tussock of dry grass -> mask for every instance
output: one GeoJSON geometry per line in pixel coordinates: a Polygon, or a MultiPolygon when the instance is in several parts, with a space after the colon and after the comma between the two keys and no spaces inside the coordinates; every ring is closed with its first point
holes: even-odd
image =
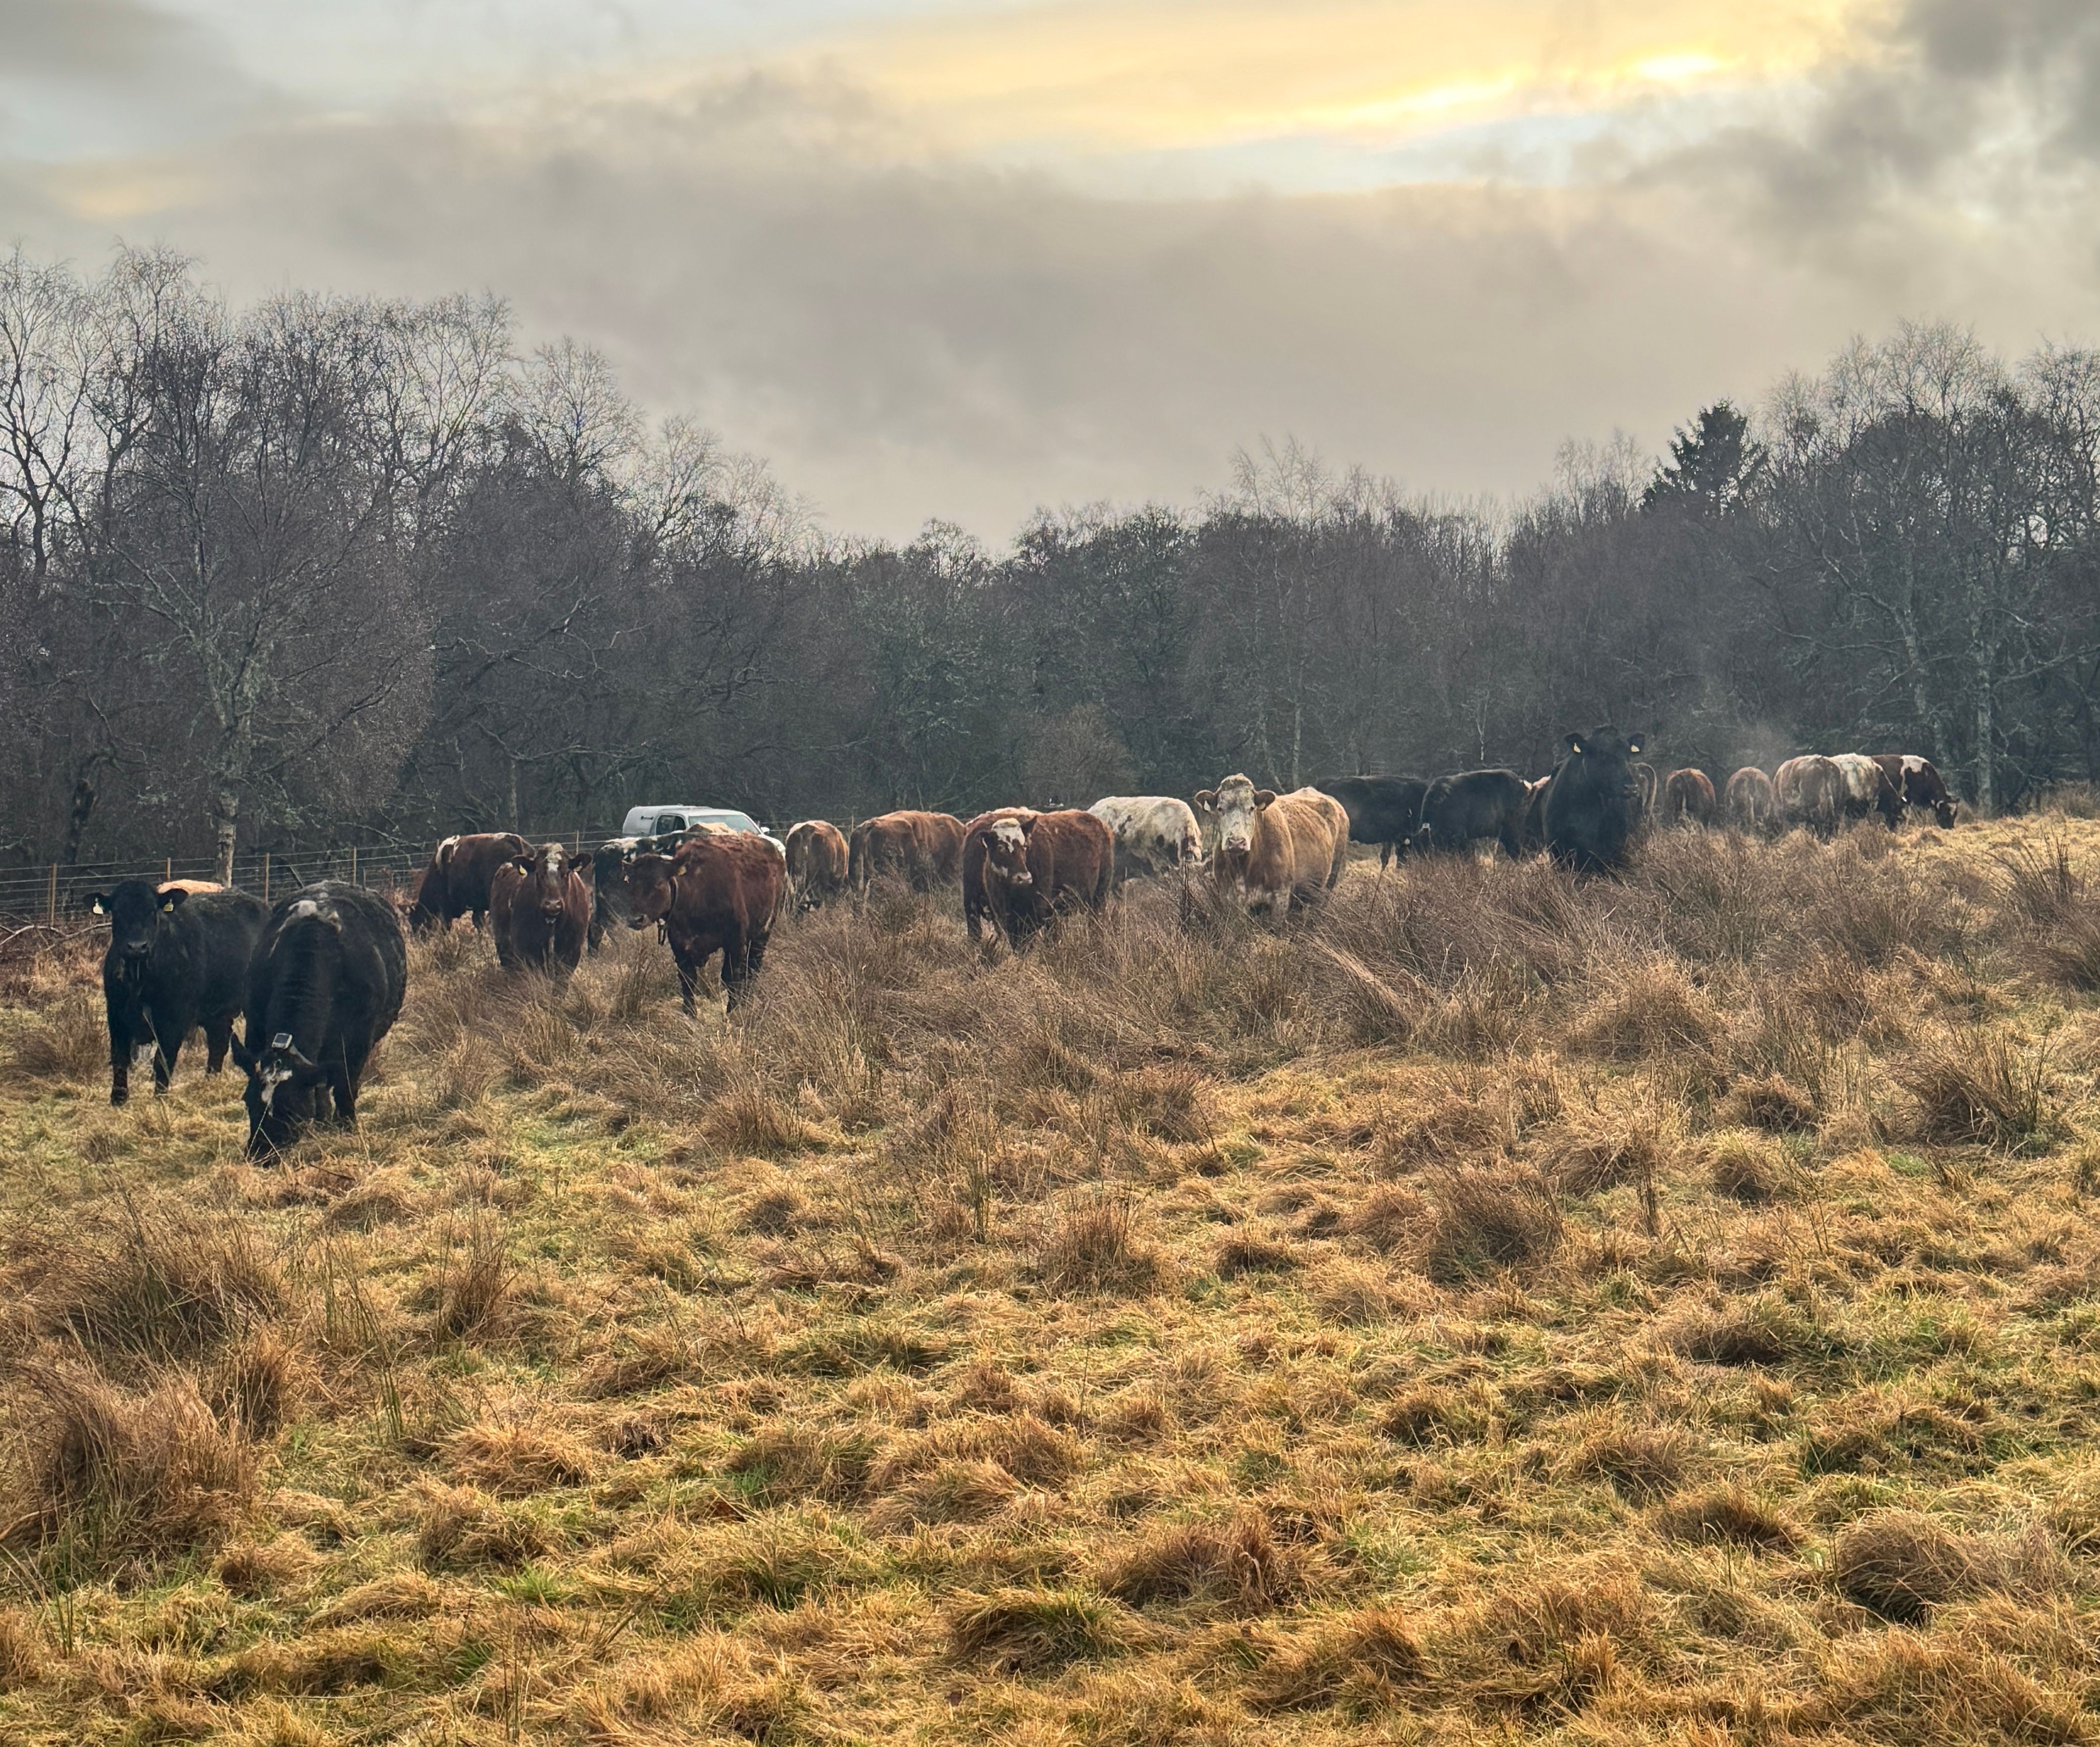
{"type": "Polygon", "coordinates": [[[1061,928],[1023,958],[971,950],[953,903],[893,893],[783,922],[749,1007],[684,1018],[663,948],[623,934],[562,990],[497,974],[485,935],[416,942],[408,1007],[376,1065],[356,1133],[318,1135],[267,1170],[245,1162],[236,1087],[186,1074],[167,1098],[107,1107],[91,942],[40,943],[0,960],[0,1349],[8,1561],[0,1563],[0,1727],[29,1740],[1035,1741],[1136,1747],[1238,1740],[1937,1741],[2088,1740],[2100,1574],[2099,1393],[2093,1385],[2100,1021],[2087,960],[2100,827],[2068,818],[1747,843],[1720,833],[1658,833],[1620,879],[1578,883],[1545,863],[1445,858],[1352,871],[1317,912],[1270,928],[1140,881],[1103,920],[1061,928]]]}

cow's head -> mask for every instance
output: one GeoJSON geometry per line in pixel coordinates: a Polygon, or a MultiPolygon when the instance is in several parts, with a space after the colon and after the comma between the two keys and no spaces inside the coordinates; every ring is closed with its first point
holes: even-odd
{"type": "Polygon", "coordinates": [[[1009,888],[1024,889],[1032,887],[1032,876],[1028,862],[1029,835],[1033,818],[1001,818],[984,831],[983,843],[987,876],[995,874],[1009,888]]]}
{"type": "Polygon", "coordinates": [[[314,1113],[315,1093],[327,1075],[300,1048],[289,1031],[277,1032],[260,1049],[237,1037],[232,1040],[232,1054],[248,1077],[242,1099],[250,1121],[247,1150],[251,1158],[271,1155],[287,1146],[314,1113]]]}
{"type": "Polygon", "coordinates": [[[566,849],[558,842],[549,842],[516,858],[516,864],[525,874],[525,885],[517,902],[527,907],[536,907],[549,920],[558,916],[565,907],[571,865],[566,849]]]}
{"type": "Polygon", "coordinates": [[[1255,789],[1250,779],[1239,773],[1224,779],[1215,790],[1202,791],[1194,798],[1198,809],[1213,814],[1219,823],[1219,849],[1227,854],[1244,854],[1251,849],[1255,814],[1272,805],[1277,798],[1273,790],[1255,789]]]}
{"type": "Polygon", "coordinates": [[[142,972],[151,957],[161,917],[170,915],[186,901],[188,894],[179,888],[160,892],[147,880],[126,880],[108,893],[92,893],[86,902],[94,914],[109,917],[111,923],[111,948],[115,961],[128,977],[142,972]]]}
{"type": "Polygon", "coordinates": [[[624,863],[625,885],[632,912],[628,920],[630,929],[639,930],[662,920],[668,913],[674,898],[675,867],[670,857],[651,851],[632,854],[624,863]]]}
{"type": "Polygon", "coordinates": [[[1633,765],[1646,751],[1646,735],[1638,732],[1622,732],[1608,726],[1586,732],[1573,732],[1564,736],[1561,747],[1565,761],[1583,771],[1590,782],[1608,792],[1622,788],[1630,794],[1636,786],[1633,765]]]}

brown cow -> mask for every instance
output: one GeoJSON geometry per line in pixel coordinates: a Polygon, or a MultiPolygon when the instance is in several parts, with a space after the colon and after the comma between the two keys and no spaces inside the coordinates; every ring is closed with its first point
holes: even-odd
{"type": "Polygon", "coordinates": [[[1802,826],[1825,838],[1835,832],[1842,814],[1844,783],[1841,771],[1831,759],[1818,755],[1805,755],[1785,760],[1773,774],[1776,817],[1782,827],[1802,826]]]}
{"type": "Polygon", "coordinates": [[[1193,797],[1199,813],[1214,814],[1219,822],[1219,845],[1212,858],[1213,879],[1218,891],[1242,901],[1249,909],[1287,912],[1293,902],[1308,902],[1336,885],[1346,862],[1349,837],[1347,811],[1333,797],[1308,786],[1280,796],[1268,790],[1256,790],[1248,777],[1237,773],[1193,797]]]}
{"type": "Polygon", "coordinates": [[[915,891],[935,892],[953,885],[959,878],[962,845],[966,831],[964,821],[943,813],[903,810],[864,820],[852,832],[849,854],[849,879],[855,894],[865,898],[874,879],[890,875],[903,879],[915,891]]]}
{"type": "Polygon", "coordinates": [[[627,864],[627,890],[632,907],[631,929],[660,924],[677,967],[682,1003],[687,1015],[695,1014],[694,991],[700,968],[716,951],[722,954],[721,977],[731,1012],[739,1006],[761,967],[772,923],[786,888],[786,863],[780,850],[769,838],[750,833],[696,836],[679,845],[673,858],[653,853],[637,854],[627,864]]]}
{"type": "Polygon", "coordinates": [[[1904,808],[1900,790],[1883,766],[1868,756],[1855,753],[1832,754],[1830,761],[1840,774],[1840,809],[1846,820],[1863,818],[1870,812],[1877,812],[1890,831],[1898,827],[1904,808]]]}
{"type": "Polygon", "coordinates": [[[1659,784],[1657,774],[1653,766],[1644,761],[1636,761],[1630,767],[1636,789],[1638,805],[1636,829],[1643,828],[1652,821],[1656,810],[1659,784]]]}
{"type": "Polygon", "coordinates": [[[1665,826],[1696,825],[1707,827],[1714,823],[1717,810],[1716,792],[1710,779],[1701,771],[1691,767],[1670,770],[1662,784],[1661,813],[1665,826]]]}
{"type": "Polygon", "coordinates": [[[492,880],[491,915],[499,964],[505,968],[545,969],[564,982],[580,962],[591,919],[592,894],[568,850],[558,842],[550,842],[498,867],[492,880]]]}
{"type": "Polygon", "coordinates": [[[1776,811],[1774,787],[1771,779],[1758,767],[1747,766],[1738,770],[1729,778],[1725,792],[1725,815],[1729,827],[1746,835],[1764,835],[1771,829],[1776,811]]]}
{"type": "Polygon", "coordinates": [[[531,853],[530,846],[521,836],[505,832],[450,836],[439,843],[419,884],[410,920],[417,933],[448,929],[460,915],[471,914],[474,927],[481,929],[490,905],[491,882],[499,867],[531,853]]]}
{"type": "Polygon", "coordinates": [[[1081,907],[1097,912],[1104,907],[1113,880],[1116,835],[1106,823],[1090,812],[1067,809],[1046,812],[1015,808],[993,810],[971,821],[966,831],[960,867],[965,921],[972,940],[982,940],[983,924],[989,920],[1017,951],[1062,911],[1081,907]]]}
{"type": "Polygon", "coordinates": [[[1873,755],[1873,761],[1882,767],[1905,807],[1916,806],[1930,809],[1941,828],[1951,828],[1958,815],[1958,805],[1932,761],[1918,755],[1885,754],[1873,755]]]}
{"type": "Polygon", "coordinates": [[[845,836],[828,821],[810,820],[796,823],[788,831],[785,843],[788,888],[800,909],[814,911],[827,899],[840,895],[846,890],[850,850],[845,836]]]}

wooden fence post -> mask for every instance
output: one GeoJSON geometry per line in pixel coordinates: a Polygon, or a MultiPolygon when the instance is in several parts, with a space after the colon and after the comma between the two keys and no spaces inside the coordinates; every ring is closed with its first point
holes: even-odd
{"type": "Polygon", "coordinates": [[[350,883],[355,885],[358,883],[358,852],[355,847],[352,846],[350,851],[350,883]]]}
{"type": "Polygon", "coordinates": [[[271,857],[269,852],[264,851],[262,857],[262,897],[266,902],[269,902],[271,886],[271,857]]]}
{"type": "Polygon", "coordinates": [[[172,857],[170,856],[165,858],[164,871],[164,881],[172,881],[174,878],[172,857]]]}
{"type": "Polygon", "coordinates": [[[47,897],[48,920],[55,926],[58,920],[58,896],[59,870],[58,864],[51,864],[50,870],[47,897]]]}

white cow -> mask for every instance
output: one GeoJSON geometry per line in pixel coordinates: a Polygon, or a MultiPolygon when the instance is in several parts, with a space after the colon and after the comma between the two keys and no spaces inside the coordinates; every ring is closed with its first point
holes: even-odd
{"type": "Polygon", "coordinates": [[[1088,810],[1108,826],[1114,839],[1114,879],[1118,885],[1135,875],[1169,875],[1194,865],[1202,859],[1202,837],[1196,815],[1188,803],[1171,796],[1110,796],[1098,801],[1088,810]]]}

